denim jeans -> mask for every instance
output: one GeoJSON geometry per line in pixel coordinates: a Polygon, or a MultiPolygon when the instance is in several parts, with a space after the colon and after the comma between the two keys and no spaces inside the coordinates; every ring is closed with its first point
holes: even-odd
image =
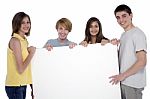
{"type": "Polygon", "coordinates": [[[5,90],[9,99],[25,99],[26,97],[26,90],[27,86],[5,86],[5,90]]]}

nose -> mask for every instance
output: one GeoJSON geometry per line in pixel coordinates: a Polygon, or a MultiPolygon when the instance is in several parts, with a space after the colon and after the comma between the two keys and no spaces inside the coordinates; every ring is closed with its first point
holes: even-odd
{"type": "Polygon", "coordinates": [[[65,30],[61,30],[61,33],[65,33],[65,30]]]}
{"type": "Polygon", "coordinates": [[[125,20],[122,18],[121,17],[119,21],[122,22],[125,20]]]}

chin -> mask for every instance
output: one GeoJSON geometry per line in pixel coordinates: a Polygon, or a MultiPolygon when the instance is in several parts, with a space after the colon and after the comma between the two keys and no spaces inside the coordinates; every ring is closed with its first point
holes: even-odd
{"type": "Polygon", "coordinates": [[[29,31],[30,30],[25,30],[24,33],[28,33],[29,31]]]}
{"type": "Polygon", "coordinates": [[[60,38],[61,40],[65,40],[67,38],[60,38]]]}

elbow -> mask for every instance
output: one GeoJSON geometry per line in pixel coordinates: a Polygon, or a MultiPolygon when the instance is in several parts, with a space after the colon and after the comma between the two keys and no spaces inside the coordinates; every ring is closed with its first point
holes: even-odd
{"type": "Polygon", "coordinates": [[[146,67],[147,62],[147,58],[146,57],[143,61],[143,67],[146,67]]]}
{"type": "Polygon", "coordinates": [[[146,67],[147,62],[146,60],[143,64],[144,67],[146,67]]]}
{"type": "Polygon", "coordinates": [[[20,75],[25,71],[21,68],[21,67],[20,65],[20,69],[18,65],[18,70],[17,70],[20,75]]]}
{"type": "Polygon", "coordinates": [[[20,75],[25,71],[22,70],[18,70],[18,72],[20,75]]]}
{"type": "Polygon", "coordinates": [[[140,60],[140,65],[143,69],[144,68],[146,67],[147,61],[145,60],[141,61],[140,60]]]}

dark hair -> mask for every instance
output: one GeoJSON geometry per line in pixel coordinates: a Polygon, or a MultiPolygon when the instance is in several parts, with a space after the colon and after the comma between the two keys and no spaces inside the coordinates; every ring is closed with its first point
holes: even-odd
{"type": "MultiPolygon", "coordinates": [[[[19,29],[21,28],[21,24],[22,20],[26,17],[28,17],[28,18],[30,22],[31,25],[31,21],[29,15],[25,14],[27,13],[21,12],[17,12],[19,13],[16,13],[12,20],[12,35],[13,37],[13,33],[18,33],[19,29]]],[[[30,31],[31,27],[28,32],[24,34],[27,36],[31,35],[30,34],[30,31]]]]}
{"type": "Polygon", "coordinates": [[[115,9],[114,13],[116,16],[116,13],[122,11],[126,11],[129,15],[133,13],[132,12],[129,6],[125,5],[126,4],[122,4],[120,5],[115,9]]]}
{"type": "Polygon", "coordinates": [[[96,42],[94,43],[101,43],[102,38],[103,39],[108,39],[104,37],[102,33],[102,26],[98,18],[95,17],[91,17],[87,22],[85,32],[85,37],[84,41],[87,41],[88,44],[91,40],[90,27],[93,22],[97,22],[99,27],[99,31],[97,35],[96,36],[96,42]]]}

